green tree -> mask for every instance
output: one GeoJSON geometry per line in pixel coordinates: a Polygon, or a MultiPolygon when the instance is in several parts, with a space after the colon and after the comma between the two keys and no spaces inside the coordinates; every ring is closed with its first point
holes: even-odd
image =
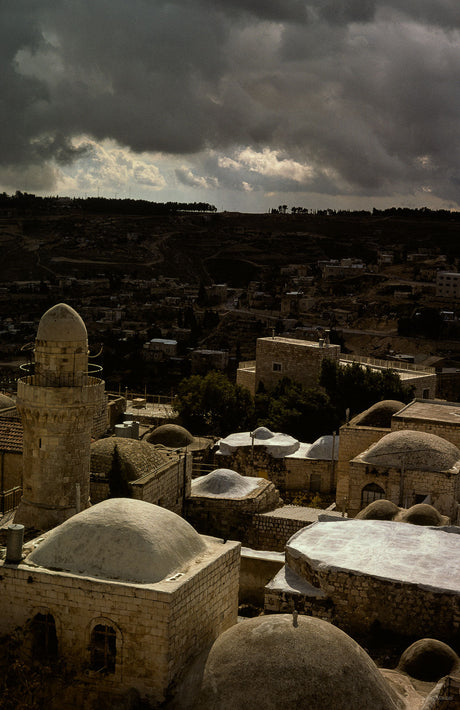
{"type": "Polygon", "coordinates": [[[213,371],[204,376],[194,375],[180,382],[175,402],[175,407],[184,425],[196,434],[207,433],[223,436],[232,432],[246,430],[254,424],[254,400],[247,389],[232,383],[224,374],[213,371]]]}
{"type": "Polygon", "coordinates": [[[325,390],[341,419],[344,419],[346,409],[349,408],[352,416],[363,411],[375,403],[382,400],[391,399],[408,402],[413,398],[414,388],[403,385],[399,376],[394,370],[390,369],[379,371],[353,363],[349,365],[340,365],[329,359],[324,359],[322,365],[320,384],[325,390]]]}
{"type": "Polygon", "coordinates": [[[327,395],[319,389],[308,389],[298,383],[293,382],[288,378],[283,378],[273,391],[269,393],[260,390],[256,395],[256,407],[257,425],[266,426],[272,430],[289,434],[301,441],[313,441],[324,434],[328,434],[335,430],[339,423],[338,413],[327,395]]]}

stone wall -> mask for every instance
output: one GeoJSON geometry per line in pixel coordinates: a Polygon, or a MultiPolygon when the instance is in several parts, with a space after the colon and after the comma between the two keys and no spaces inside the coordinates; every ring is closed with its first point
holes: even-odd
{"type": "MultiPolygon", "coordinates": [[[[442,592],[413,584],[398,582],[347,571],[328,568],[312,569],[305,559],[292,556],[286,549],[286,564],[303,579],[322,591],[331,601],[331,621],[349,632],[367,632],[376,624],[387,630],[409,636],[419,636],[422,628],[424,635],[436,638],[449,639],[455,638],[460,629],[460,597],[453,592],[442,592]]],[[[312,597],[310,602],[314,607],[315,601],[312,597]]]]}
{"type": "MultiPolygon", "coordinates": [[[[158,505],[183,516],[184,508],[184,499],[191,495],[191,481],[192,459],[191,454],[185,454],[179,457],[129,483],[130,490],[133,498],[158,505]]],[[[110,488],[109,479],[100,473],[91,473],[90,489],[92,505],[110,497],[110,488]]]]}
{"type": "Polygon", "coordinates": [[[107,413],[108,427],[112,432],[116,424],[122,420],[123,415],[126,410],[127,403],[125,397],[119,396],[110,395],[108,399],[107,409],[108,409],[107,413]]]}
{"type": "Polygon", "coordinates": [[[255,386],[256,390],[261,381],[268,390],[274,388],[283,377],[287,377],[308,387],[313,387],[318,385],[322,361],[327,358],[338,362],[340,354],[340,345],[330,345],[322,347],[316,342],[276,337],[278,338],[258,338],[256,349],[256,381],[255,386]],[[277,365],[281,365],[279,370],[277,365]]]}
{"type": "Polygon", "coordinates": [[[342,507],[345,500],[347,504],[350,497],[349,490],[349,462],[376,442],[391,431],[391,429],[360,426],[355,426],[351,424],[340,427],[340,442],[337,466],[337,478],[336,501],[338,507],[342,507]]]}
{"type": "Polygon", "coordinates": [[[253,536],[252,530],[254,516],[261,512],[274,509],[281,503],[278,491],[272,483],[265,481],[262,488],[256,489],[243,498],[239,499],[220,498],[191,495],[185,502],[185,517],[198,532],[228,539],[235,539],[251,547],[253,536]]]}
{"type": "Polygon", "coordinates": [[[225,467],[236,471],[242,475],[266,478],[273,482],[280,491],[297,491],[301,492],[317,490],[317,486],[312,484],[312,475],[320,476],[319,492],[330,493],[334,488],[332,465],[330,461],[294,457],[274,458],[262,446],[254,446],[254,453],[249,445],[248,447],[239,447],[232,456],[216,455],[215,460],[216,467],[225,467]]]}
{"type": "Polygon", "coordinates": [[[93,415],[91,434],[92,438],[97,439],[104,435],[107,431],[108,427],[108,398],[105,392],[101,395],[101,399],[93,415]]]}
{"type": "Polygon", "coordinates": [[[286,470],[284,488],[288,491],[308,491],[324,493],[331,493],[335,488],[335,474],[338,463],[326,460],[293,458],[287,457],[284,459],[286,470]],[[317,479],[320,482],[318,487],[316,483],[317,479]]]}
{"type": "MultiPolygon", "coordinates": [[[[460,426],[453,424],[453,423],[415,418],[394,417],[392,420],[392,431],[404,429],[409,429],[434,434],[449,441],[460,449],[460,426]]],[[[457,403],[453,406],[458,407],[457,403]]]]}
{"type": "Polygon", "coordinates": [[[431,495],[432,503],[442,514],[452,517],[452,511],[455,507],[454,502],[459,498],[460,488],[460,479],[458,474],[447,472],[435,472],[405,469],[403,476],[400,468],[378,468],[359,461],[350,461],[349,510],[350,517],[354,517],[361,508],[361,494],[363,487],[371,483],[377,483],[384,491],[384,497],[397,505],[402,505],[407,508],[412,506],[416,502],[415,495],[431,495]],[[446,502],[436,504],[442,495],[446,502]],[[447,501],[450,501],[451,510],[446,510],[447,501]]]}
{"type": "Polygon", "coordinates": [[[291,538],[294,533],[310,524],[300,514],[303,508],[299,508],[299,518],[291,518],[275,515],[277,514],[261,514],[255,515],[252,519],[252,524],[249,537],[248,545],[256,549],[263,550],[284,551],[287,541],[291,538]]]}
{"type": "MultiPolygon", "coordinates": [[[[153,585],[138,585],[94,580],[40,569],[34,570],[23,565],[11,566],[3,564],[0,568],[0,634],[9,634],[18,628],[25,629],[27,639],[27,625],[37,613],[52,614],[56,624],[59,658],[76,673],[73,701],[78,708],[100,707],[87,703],[91,693],[103,700],[106,693],[125,694],[133,688],[154,705],[163,701],[166,695],[173,690],[181,672],[196,654],[208,647],[218,635],[237,621],[237,608],[240,546],[236,543],[222,544],[222,555],[203,561],[193,575],[182,576],[153,585]],[[116,672],[103,674],[90,670],[90,634],[96,624],[108,625],[116,630],[116,672]]],[[[62,698],[57,698],[55,710],[62,707],[62,698]]]]}
{"type": "Polygon", "coordinates": [[[241,560],[239,590],[239,604],[250,604],[263,607],[264,603],[264,587],[269,581],[284,565],[284,555],[280,552],[262,551],[243,548],[241,552],[241,560]]]}

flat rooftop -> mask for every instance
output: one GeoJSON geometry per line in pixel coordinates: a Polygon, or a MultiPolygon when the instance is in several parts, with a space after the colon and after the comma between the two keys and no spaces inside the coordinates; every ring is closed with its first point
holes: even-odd
{"type": "Polygon", "coordinates": [[[352,520],[345,522],[319,522],[301,530],[290,539],[286,548],[291,557],[303,558],[311,568],[320,570],[329,568],[408,584],[419,585],[439,592],[460,593],[460,567],[452,561],[460,559],[460,534],[398,522],[370,520],[352,520]]]}
{"type": "Polygon", "coordinates": [[[460,426],[460,403],[432,400],[414,400],[397,413],[393,415],[393,420],[409,420],[432,421],[442,423],[447,423],[456,426],[460,426]]]}
{"type": "Polygon", "coordinates": [[[326,350],[326,349],[337,350],[337,348],[340,352],[340,346],[336,344],[326,344],[325,342],[313,341],[304,340],[304,339],[289,338],[277,336],[272,337],[268,336],[269,337],[257,338],[258,341],[270,342],[274,342],[284,344],[294,345],[300,348],[316,348],[326,350]]]}

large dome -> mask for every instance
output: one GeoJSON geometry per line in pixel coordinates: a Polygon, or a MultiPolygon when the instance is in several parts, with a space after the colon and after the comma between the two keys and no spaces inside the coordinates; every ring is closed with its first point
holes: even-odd
{"type": "Polygon", "coordinates": [[[25,561],[49,569],[55,569],[92,577],[138,583],[154,583],[162,580],[181,569],[194,558],[205,551],[206,546],[199,534],[182,518],[168,510],[143,501],[121,498],[114,498],[102,502],[72,517],[50,532],[25,561]]]}
{"type": "Polygon", "coordinates": [[[158,427],[148,434],[145,438],[146,441],[152,444],[160,444],[172,448],[180,448],[188,446],[194,442],[194,438],[188,430],[181,426],[174,424],[166,424],[158,427]]]}
{"type": "Polygon", "coordinates": [[[300,615],[295,619],[290,615],[269,615],[251,619],[232,627],[216,640],[207,659],[199,705],[200,710],[246,710],[250,708],[263,708],[267,710],[296,710],[301,707],[322,710],[400,710],[405,706],[364,650],[346,634],[333,625],[319,619],[300,615]]]}
{"type": "Polygon", "coordinates": [[[164,465],[170,460],[170,452],[163,448],[153,446],[147,442],[119,437],[110,437],[91,443],[91,472],[109,477],[114,464],[115,448],[118,453],[120,466],[123,472],[123,478],[128,481],[134,481],[142,476],[152,472],[164,465]]]}
{"type": "Polygon", "coordinates": [[[402,402],[395,400],[384,400],[376,403],[366,410],[357,415],[353,418],[351,423],[355,425],[379,428],[391,428],[391,419],[393,415],[399,411],[405,406],[402,402]]]}
{"type": "Polygon", "coordinates": [[[393,468],[401,468],[403,464],[406,469],[412,469],[445,472],[453,469],[457,471],[460,464],[460,451],[456,446],[442,438],[435,435],[419,431],[405,430],[390,432],[359,456],[364,463],[380,467],[393,468]]]}
{"type": "Polygon", "coordinates": [[[61,303],[54,306],[44,313],[40,321],[37,333],[37,340],[44,341],[66,342],[75,341],[87,341],[87,332],[86,327],[82,319],[76,311],[66,304],[61,303]]]}

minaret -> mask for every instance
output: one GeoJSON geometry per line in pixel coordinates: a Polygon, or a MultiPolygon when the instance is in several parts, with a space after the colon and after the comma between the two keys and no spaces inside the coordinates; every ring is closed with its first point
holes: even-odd
{"type": "Polygon", "coordinates": [[[40,530],[46,530],[63,522],[77,512],[89,507],[91,425],[94,412],[104,395],[104,381],[88,375],[88,344],[85,324],[76,311],[66,304],[58,304],[47,311],[41,318],[35,343],[35,373],[18,381],[17,406],[21,416],[24,430],[23,463],[23,496],[13,521],[40,530]]]}

